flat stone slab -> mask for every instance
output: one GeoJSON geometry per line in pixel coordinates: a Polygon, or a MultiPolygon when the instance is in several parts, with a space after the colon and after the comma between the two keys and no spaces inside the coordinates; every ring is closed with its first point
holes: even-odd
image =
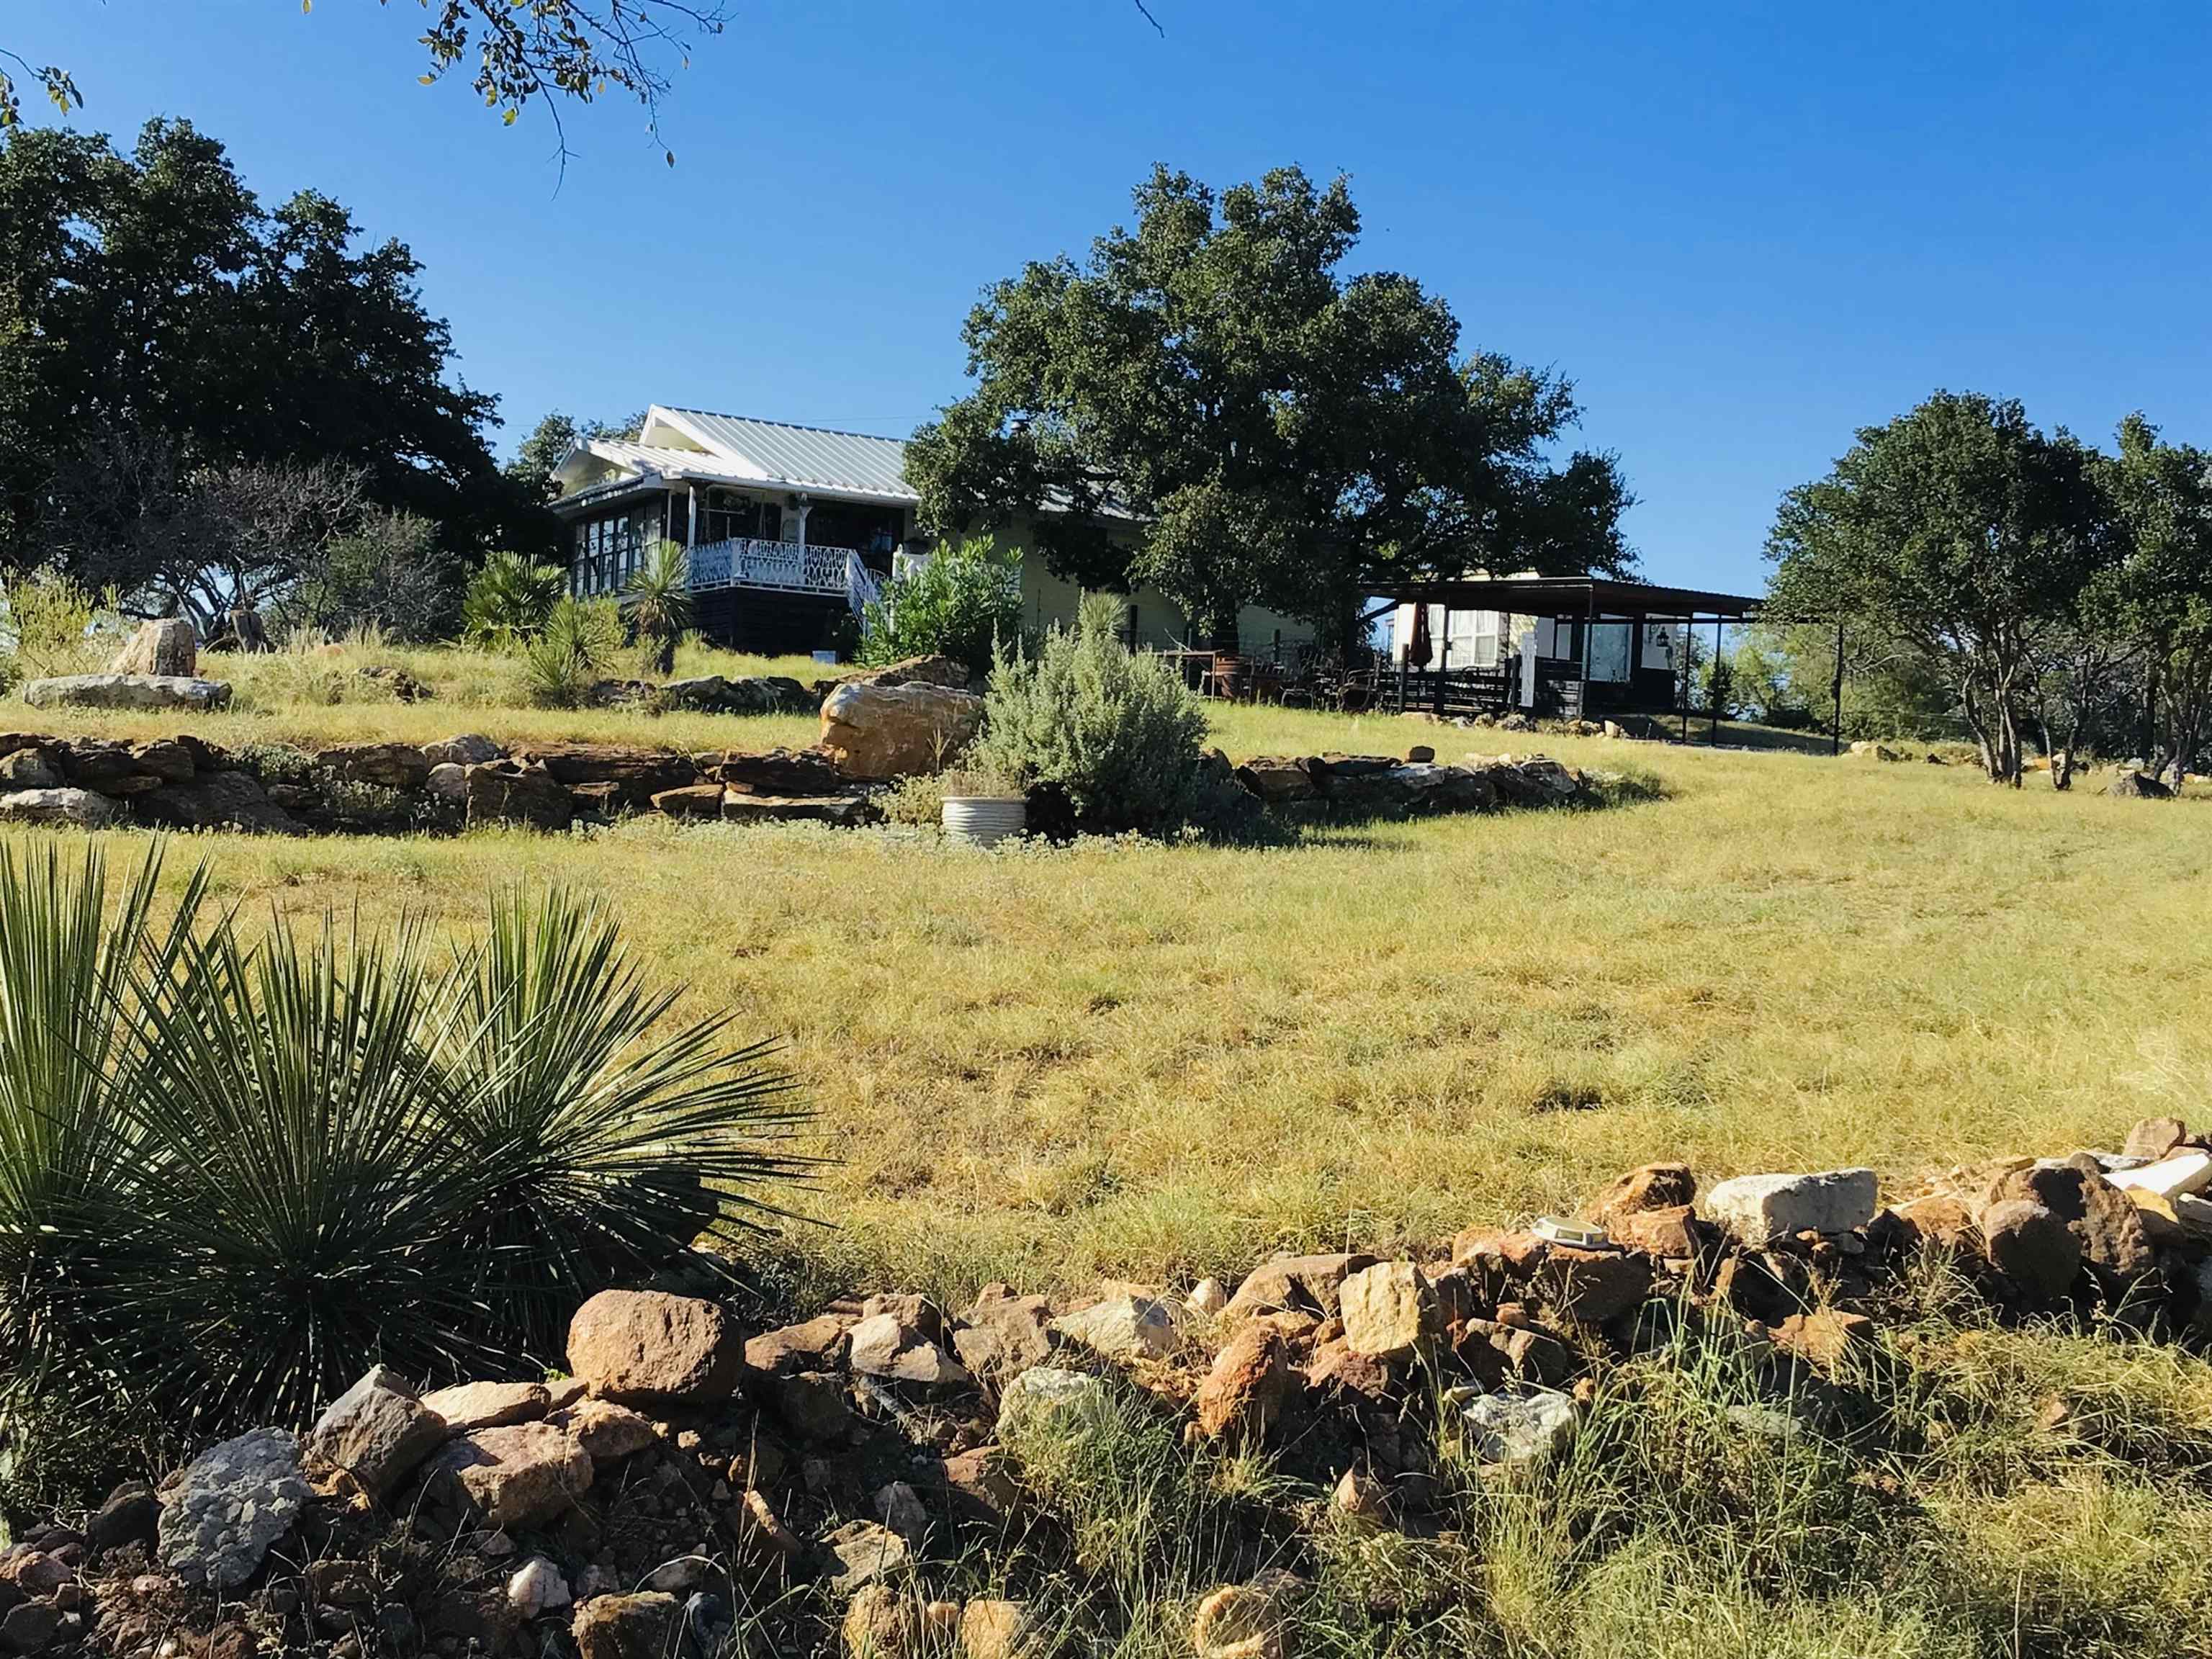
{"type": "Polygon", "coordinates": [[[95,673],[51,678],[32,681],[23,689],[23,700],[33,708],[56,708],[74,707],[137,710],[180,709],[200,713],[221,710],[230,704],[233,689],[228,683],[178,676],[95,673]]]}
{"type": "Polygon", "coordinates": [[[1776,1173],[1741,1176],[1718,1183],[1709,1190],[1699,1206],[1705,1218],[1727,1230],[1745,1243],[1757,1246],[1807,1231],[1837,1236],[1865,1225],[1875,1215],[1878,1181],[1872,1169],[1852,1168],[1802,1174],[1776,1173]]]}

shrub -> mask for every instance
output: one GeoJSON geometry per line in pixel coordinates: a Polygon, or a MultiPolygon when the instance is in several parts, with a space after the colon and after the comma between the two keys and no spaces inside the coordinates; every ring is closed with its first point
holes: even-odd
{"type": "Polygon", "coordinates": [[[622,623],[613,602],[605,599],[584,601],[564,596],[552,607],[541,631],[524,646],[526,687],[531,701],[541,707],[573,708],[581,703],[595,682],[605,678],[623,642],[622,623]]]}
{"type": "Polygon", "coordinates": [[[5,643],[5,656],[0,659],[0,687],[24,680],[86,672],[97,667],[101,655],[93,633],[103,613],[100,600],[70,577],[59,572],[43,570],[24,574],[0,586],[0,643],[5,643]]]}
{"type": "Polygon", "coordinates": [[[303,936],[279,916],[250,947],[228,915],[203,923],[205,873],[193,877],[169,921],[151,921],[159,849],[111,908],[97,851],[72,872],[52,853],[25,866],[0,851],[0,1373],[19,1387],[0,1396],[0,1450],[37,1401],[99,1401],[117,1389],[194,1431],[306,1418],[374,1360],[389,1361],[426,1380],[536,1371],[549,1359],[553,1314],[617,1276],[688,1256],[699,1233],[761,1212],[760,1185],[800,1171],[774,1142],[799,1115],[759,1045],[731,1045],[719,1018],[649,1036],[676,996],[641,986],[609,920],[587,902],[496,900],[486,944],[434,953],[418,920],[377,939],[323,924],[303,936]]]}
{"type": "Polygon", "coordinates": [[[962,663],[978,678],[991,672],[997,650],[1012,647],[1019,638],[1021,552],[980,538],[941,544],[920,568],[892,580],[880,600],[869,604],[864,614],[860,659],[878,665],[919,655],[942,654],[962,663]]]}
{"type": "Polygon", "coordinates": [[[1000,654],[989,678],[984,732],[970,754],[970,763],[993,770],[1024,787],[1047,786],[1064,792],[1082,829],[1164,834],[1188,822],[1199,796],[1200,754],[1207,722],[1198,702],[1174,672],[1155,659],[1127,652],[1115,634],[1121,609],[1110,598],[1085,600],[1075,630],[1051,629],[1032,658],[1000,654]]]}
{"type": "Polygon", "coordinates": [[[462,602],[462,635],[467,641],[489,648],[511,649],[543,630],[563,594],[566,580],[558,567],[535,563],[514,551],[493,551],[468,582],[462,602]]]}
{"type": "Polygon", "coordinates": [[[419,643],[450,633],[455,594],[454,560],[440,544],[437,525],[414,514],[387,510],[367,514],[354,527],[334,537],[311,555],[298,584],[276,607],[279,621],[336,635],[372,626],[398,641],[419,643]]]}

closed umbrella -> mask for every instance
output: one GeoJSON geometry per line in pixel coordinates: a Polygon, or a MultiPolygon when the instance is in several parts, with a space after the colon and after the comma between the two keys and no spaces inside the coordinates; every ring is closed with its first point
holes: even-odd
{"type": "Polygon", "coordinates": [[[1429,605],[1419,604],[1413,606],[1413,619],[1412,633],[1406,656],[1407,662],[1413,667],[1422,668],[1428,666],[1434,654],[1429,617],[1429,605]]]}

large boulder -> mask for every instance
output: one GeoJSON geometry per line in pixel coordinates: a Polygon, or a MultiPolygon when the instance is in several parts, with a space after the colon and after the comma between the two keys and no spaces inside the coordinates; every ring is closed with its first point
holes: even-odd
{"type": "Polygon", "coordinates": [[[106,796],[79,788],[53,787],[18,790],[0,795],[0,822],[90,829],[104,828],[114,821],[121,810],[115,802],[106,796]]]}
{"type": "Polygon", "coordinates": [[[806,798],[842,794],[848,789],[851,780],[823,753],[815,749],[795,750],[781,747],[757,753],[734,753],[700,758],[700,769],[738,793],[778,798],[806,798]]]}
{"type": "Polygon", "coordinates": [[[513,823],[550,831],[566,830],[574,816],[574,801],[566,789],[544,766],[504,759],[467,766],[465,776],[465,816],[468,824],[513,823]]]}
{"type": "Polygon", "coordinates": [[[653,794],[698,781],[695,766],[689,756],[672,751],[585,743],[534,744],[519,751],[520,757],[541,765],[558,783],[571,789],[591,785],[610,785],[609,797],[615,805],[636,811],[647,808],[653,794]]]}
{"type": "Polygon", "coordinates": [[[231,829],[272,833],[295,833],[301,826],[292,815],[270,799],[260,781],[241,770],[202,772],[189,782],[169,784],[137,800],[133,809],[140,817],[155,823],[179,829],[231,829]]]}
{"type": "Polygon", "coordinates": [[[848,681],[837,686],[823,703],[819,748],[849,777],[878,780],[936,771],[959,754],[981,729],[983,699],[965,690],[917,681],[893,685],[848,681]]]}
{"type": "Polygon", "coordinates": [[[216,712],[229,706],[233,688],[227,683],[188,677],[111,673],[96,673],[51,678],[32,681],[23,689],[24,702],[38,708],[82,708],[131,710],[182,710],[193,713],[216,712]]]}
{"type": "Polygon", "coordinates": [[[421,747],[402,742],[352,744],[324,750],[317,757],[317,763],[346,781],[368,784],[398,791],[412,792],[424,786],[434,764],[421,747]]]}
{"type": "Polygon", "coordinates": [[[622,1401],[708,1401],[728,1399],[736,1393],[744,1369],[744,1332],[738,1319],[719,1304],[664,1292],[608,1290],[590,1297],[574,1316],[567,1339],[570,1373],[585,1382],[593,1395],[622,1401]]]}
{"type": "Polygon", "coordinates": [[[304,1449],[309,1457],[343,1470],[372,1498],[381,1499],[449,1437],[448,1419],[419,1397],[406,1379],[388,1367],[378,1364],[361,1378],[321,1415],[307,1437],[304,1449]]]}
{"type": "Polygon", "coordinates": [[[216,1590],[232,1589],[254,1576],[272,1545],[291,1529],[313,1493],[301,1468],[300,1444],[288,1431],[264,1427],[213,1446],[185,1468],[166,1495],[158,1529],[161,1563],[192,1584],[216,1590]]]}
{"type": "Polygon", "coordinates": [[[197,673],[198,642],[192,623],[187,619],[173,617],[143,622],[108,665],[108,672],[118,675],[190,678],[197,673]]]}

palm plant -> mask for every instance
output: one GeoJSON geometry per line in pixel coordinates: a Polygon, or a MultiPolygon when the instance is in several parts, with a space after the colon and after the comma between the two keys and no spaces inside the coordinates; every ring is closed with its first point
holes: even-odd
{"type": "Polygon", "coordinates": [[[486,939],[456,963],[459,1008],[448,1066],[455,1085],[449,1133],[454,1151],[495,1173],[496,1185],[482,1210],[481,1257],[492,1269],[485,1291],[501,1323],[556,1350],[566,1313],[592,1291],[663,1265],[702,1235],[775,1212],[756,1195],[763,1183],[799,1178],[808,1164],[773,1145],[803,1119],[789,1076],[763,1065],[771,1045],[729,1043],[727,1016],[714,1016],[658,1032],[678,994],[646,988],[604,906],[556,890],[537,903],[518,892],[494,898],[486,939]]]}
{"type": "Polygon", "coordinates": [[[688,555],[682,544],[672,540],[661,540],[647,551],[621,591],[619,600],[622,614],[649,653],[651,671],[664,676],[672,672],[677,643],[693,616],[688,555]]]}
{"type": "Polygon", "coordinates": [[[510,550],[492,552],[471,579],[465,592],[462,608],[463,635],[470,641],[492,649],[510,650],[542,630],[566,587],[566,579],[558,567],[537,563],[510,550]]]}

